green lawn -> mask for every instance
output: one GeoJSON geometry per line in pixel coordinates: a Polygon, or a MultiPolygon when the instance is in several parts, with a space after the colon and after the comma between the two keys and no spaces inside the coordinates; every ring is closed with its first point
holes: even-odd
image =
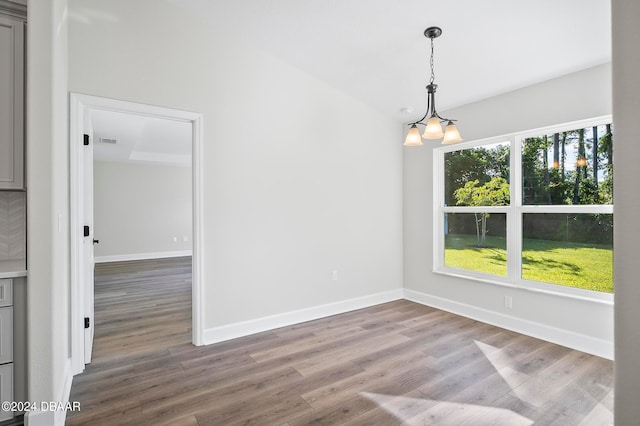
{"type": "Polygon", "coordinates": [[[474,246],[477,244],[476,236],[450,234],[446,236],[445,245],[445,265],[447,266],[465,269],[497,275],[506,276],[507,272],[506,255],[506,243],[505,238],[487,236],[486,241],[489,248],[479,248],[474,246]]]}
{"type": "MultiPolygon", "coordinates": [[[[613,293],[613,252],[611,246],[607,246],[528,239],[523,241],[523,265],[522,278],[527,279],[604,292],[613,293]]],[[[505,276],[507,272],[506,265],[506,240],[501,237],[487,237],[488,248],[476,248],[476,235],[447,235],[445,242],[445,264],[448,266],[497,275],[505,276]]]]}

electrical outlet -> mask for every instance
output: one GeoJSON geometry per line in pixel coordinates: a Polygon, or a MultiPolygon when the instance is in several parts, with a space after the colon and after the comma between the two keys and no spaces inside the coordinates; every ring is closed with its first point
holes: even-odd
{"type": "Polygon", "coordinates": [[[513,307],[512,298],[511,296],[504,296],[504,305],[505,307],[510,309],[513,307]]]}
{"type": "Polygon", "coordinates": [[[338,279],[338,270],[333,270],[332,273],[332,279],[333,281],[337,281],[338,279]]]}
{"type": "Polygon", "coordinates": [[[175,236],[173,236],[172,240],[174,243],[177,242],[177,237],[175,236]]]}

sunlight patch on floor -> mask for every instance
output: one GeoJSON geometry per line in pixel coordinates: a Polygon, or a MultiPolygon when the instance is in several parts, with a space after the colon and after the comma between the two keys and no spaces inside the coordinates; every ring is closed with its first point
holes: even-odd
{"type": "Polygon", "coordinates": [[[547,395],[535,387],[525,386],[519,386],[531,379],[529,376],[512,368],[515,362],[506,352],[501,349],[479,341],[473,340],[496,370],[510,387],[513,393],[521,400],[535,406],[539,406],[545,403],[547,399],[547,395]]]}
{"type": "MultiPolygon", "coordinates": [[[[510,426],[531,425],[535,422],[509,409],[495,407],[422,398],[416,393],[412,394],[419,397],[397,396],[366,392],[359,393],[405,424],[410,425],[438,424],[453,425],[465,424],[482,425],[506,425],[510,426]]],[[[510,389],[512,394],[525,403],[535,407],[541,407],[549,401],[549,383],[542,379],[523,373],[517,369],[517,362],[506,350],[475,340],[476,345],[510,389]]],[[[612,414],[606,399],[601,402],[593,401],[592,408],[583,421],[582,425],[599,424],[611,424],[612,414]]],[[[607,388],[603,389],[612,397],[613,391],[607,388]]],[[[591,398],[586,393],[579,398],[591,398]]],[[[576,403],[585,402],[577,398],[576,403]]]]}
{"type": "Polygon", "coordinates": [[[387,395],[365,392],[361,392],[361,394],[407,425],[418,425],[431,424],[435,419],[440,424],[446,424],[457,425],[462,424],[506,426],[526,426],[533,425],[533,421],[510,410],[499,408],[476,405],[399,396],[387,395]]]}

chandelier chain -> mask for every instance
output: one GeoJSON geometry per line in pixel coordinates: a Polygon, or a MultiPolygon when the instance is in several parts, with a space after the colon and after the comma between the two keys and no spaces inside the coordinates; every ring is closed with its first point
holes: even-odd
{"type": "Polygon", "coordinates": [[[434,65],[434,38],[430,36],[431,46],[430,66],[431,71],[430,84],[433,84],[435,78],[434,65]]]}

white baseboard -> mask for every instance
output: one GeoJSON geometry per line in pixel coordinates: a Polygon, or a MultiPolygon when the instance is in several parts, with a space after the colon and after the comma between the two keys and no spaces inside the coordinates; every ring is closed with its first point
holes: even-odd
{"type": "Polygon", "coordinates": [[[507,315],[466,304],[404,288],[404,298],[411,301],[466,317],[540,339],[605,358],[613,361],[614,353],[613,342],[535,322],[507,315]]]}
{"type": "Polygon", "coordinates": [[[403,298],[403,289],[398,289],[390,291],[342,301],[288,312],[208,329],[204,330],[204,345],[211,344],[295,324],[343,313],[372,306],[379,304],[401,299],[403,298]]]}
{"type": "Polygon", "coordinates": [[[43,402],[51,407],[51,410],[39,411],[29,411],[24,415],[25,426],[64,426],[67,414],[65,410],[58,410],[54,409],[56,403],[60,403],[60,405],[65,406],[69,401],[73,377],[71,369],[71,359],[68,359],[64,369],[64,382],[58,394],[58,398],[53,401],[31,401],[41,405],[43,402]]]}
{"type": "Polygon", "coordinates": [[[152,253],[139,253],[118,255],[102,256],[96,256],[94,259],[96,263],[105,263],[112,262],[129,261],[138,260],[159,259],[164,258],[179,257],[192,256],[192,250],[187,250],[183,251],[160,252],[152,253]]]}

